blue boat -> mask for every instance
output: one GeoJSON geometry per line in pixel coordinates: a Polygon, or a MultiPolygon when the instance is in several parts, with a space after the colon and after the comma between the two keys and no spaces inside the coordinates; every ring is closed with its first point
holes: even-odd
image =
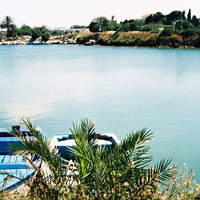
{"type": "MultiPolygon", "coordinates": [[[[20,139],[16,137],[13,137],[6,129],[2,128],[0,128],[0,190],[4,190],[3,189],[11,191],[15,189],[19,186],[23,184],[23,181],[29,179],[35,173],[35,169],[29,164],[23,156],[19,155],[20,156],[15,156],[13,151],[9,150],[9,148],[10,144],[21,143],[20,139]],[[4,179],[8,177],[8,175],[12,175],[18,178],[14,179],[16,178],[9,180],[5,186],[4,184],[4,179]]],[[[19,131],[25,136],[30,138],[28,139],[34,139],[34,138],[29,130],[21,131],[20,130],[20,126],[12,126],[12,131],[16,133],[19,131]]],[[[41,161],[38,159],[34,158],[34,165],[36,166],[41,161]]],[[[43,131],[39,128],[37,128],[38,133],[43,131]]]]}

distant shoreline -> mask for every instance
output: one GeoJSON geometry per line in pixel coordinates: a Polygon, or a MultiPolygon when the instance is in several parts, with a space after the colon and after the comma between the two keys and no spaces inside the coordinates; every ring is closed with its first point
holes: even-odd
{"type": "MultiPolygon", "coordinates": [[[[195,49],[200,47],[200,38],[199,34],[194,33],[191,35],[185,36],[187,35],[179,35],[175,33],[163,35],[161,31],[156,33],[146,32],[136,32],[115,32],[109,33],[111,32],[89,33],[72,33],[65,35],[51,36],[49,40],[43,43],[42,44],[69,44],[88,45],[113,46],[136,47],[141,47],[162,48],[172,48],[191,49],[195,49]]],[[[0,45],[12,45],[41,44],[41,42],[41,37],[31,43],[31,36],[21,36],[19,37],[10,37],[12,38],[3,37],[0,42],[0,45]]]]}

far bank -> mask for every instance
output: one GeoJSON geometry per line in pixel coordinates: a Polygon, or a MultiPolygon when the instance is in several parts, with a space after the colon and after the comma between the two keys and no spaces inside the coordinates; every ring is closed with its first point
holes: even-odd
{"type": "MultiPolygon", "coordinates": [[[[63,35],[52,36],[46,41],[42,44],[70,44],[91,45],[95,45],[118,46],[125,46],[146,47],[169,48],[200,48],[200,31],[191,29],[180,31],[175,30],[171,29],[164,29],[163,31],[155,32],[146,31],[146,32],[142,31],[120,32],[107,32],[85,33],[70,33],[63,35]]],[[[43,39],[40,37],[33,41],[30,36],[10,37],[4,37],[6,36],[2,37],[1,36],[0,45],[9,45],[32,44],[38,44],[43,39]]]]}

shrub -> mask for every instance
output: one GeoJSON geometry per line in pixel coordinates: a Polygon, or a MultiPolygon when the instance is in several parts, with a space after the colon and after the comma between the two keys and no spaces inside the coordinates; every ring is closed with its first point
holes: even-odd
{"type": "Polygon", "coordinates": [[[196,199],[196,200],[200,198],[200,188],[199,184],[195,184],[195,180],[194,180],[196,175],[195,174],[193,168],[189,169],[188,168],[187,164],[184,163],[184,165],[186,172],[184,173],[180,173],[181,169],[175,165],[173,169],[172,170],[172,177],[167,183],[165,187],[161,187],[159,190],[160,192],[155,195],[156,199],[179,199],[192,200],[196,199]]]}
{"type": "Polygon", "coordinates": [[[180,46],[180,44],[179,43],[175,43],[174,46],[174,48],[179,48],[180,46]]]}
{"type": "Polygon", "coordinates": [[[46,41],[44,42],[48,41],[51,35],[50,32],[46,31],[42,34],[42,41],[46,41]]]}
{"type": "Polygon", "coordinates": [[[35,40],[39,37],[42,36],[42,32],[38,30],[34,29],[32,31],[32,39],[35,40]]]}
{"type": "Polygon", "coordinates": [[[53,36],[58,35],[63,35],[63,32],[55,30],[52,32],[52,34],[53,36]]]}
{"type": "Polygon", "coordinates": [[[151,31],[152,29],[152,28],[149,24],[144,26],[143,26],[140,31],[151,31]]]}
{"type": "Polygon", "coordinates": [[[194,36],[195,34],[195,30],[193,29],[186,29],[188,30],[183,30],[181,33],[181,35],[185,37],[194,36]]]}
{"type": "Polygon", "coordinates": [[[165,28],[160,34],[159,36],[161,37],[162,36],[171,36],[174,31],[174,29],[170,28],[165,28]]]}

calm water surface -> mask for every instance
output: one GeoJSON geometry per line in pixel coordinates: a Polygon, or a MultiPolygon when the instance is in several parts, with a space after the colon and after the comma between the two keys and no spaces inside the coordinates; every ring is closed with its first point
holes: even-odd
{"type": "Polygon", "coordinates": [[[139,130],[146,127],[154,132],[155,139],[150,142],[151,148],[151,153],[154,155],[155,161],[164,158],[173,158],[172,164],[175,163],[182,166],[184,163],[188,163],[190,167],[194,167],[197,174],[197,181],[200,182],[200,60],[200,50],[163,49],[135,48],[86,46],[56,45],[32,46],[0,46],[0,127],[10,128],[13,124],[19,124],[20,117],[24,116],[33,119],[36,125],[42,127],[45,132],[51,137],[58,132],[68,132],[68,126],[72,126],[72,122],[76,122],[87,114],[90,117],[95,118],[97,131],[109,131],[115,133],[119,139],[123,139],[129,132],[139,130]]]}

